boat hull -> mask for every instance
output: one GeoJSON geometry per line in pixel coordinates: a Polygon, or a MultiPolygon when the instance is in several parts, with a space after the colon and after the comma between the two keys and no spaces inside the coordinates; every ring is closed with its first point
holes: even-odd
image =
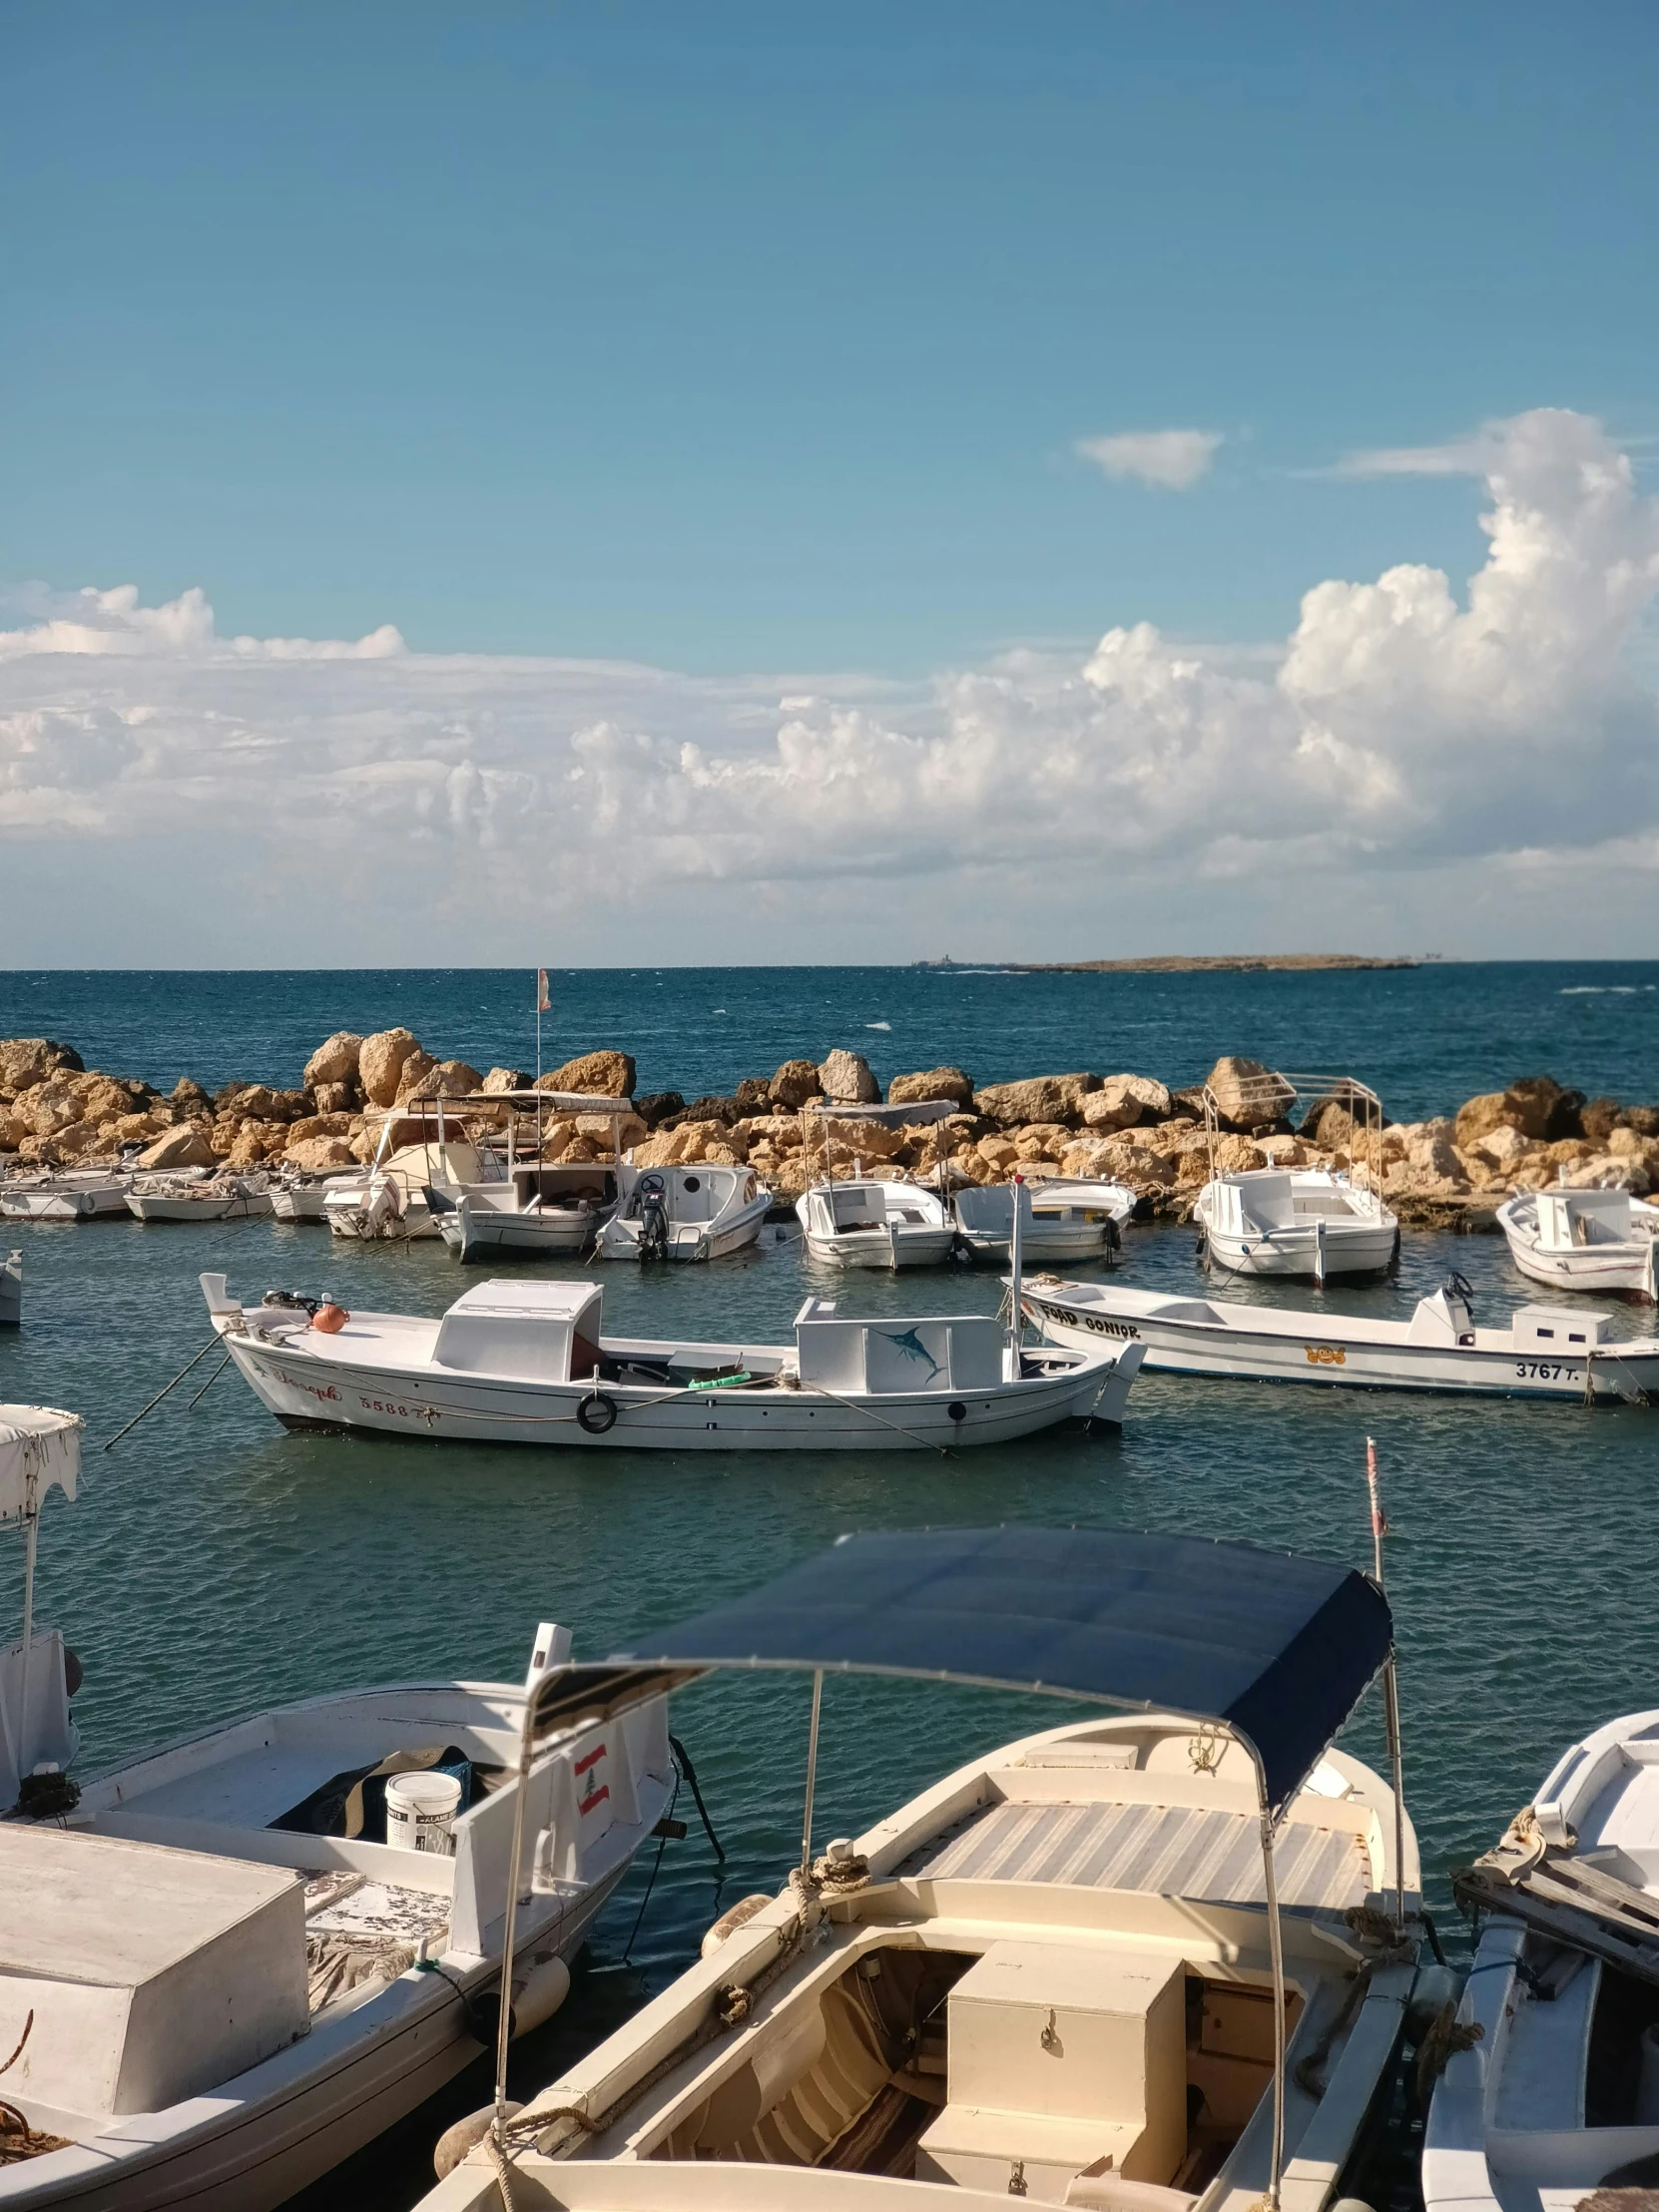
{"type": "Polygon", "coordinates": [[[1649,1239],[1643,1247],[1588,1247],[1563,1253],[1547,1252],[1505,1224],[1509,1254],[1517,1269],[1530,1279],[1558,1290],[1594,1295],[1625,1293],[1651,1303],[1658,1302],[1659,1245],[1649,1239]]]}
{"type": "Polygon", "coordinates": [[[211,1198],[129,1193],[126,1200],[127,1210],[144,1223],[201,1223],[237,1219],[270,1218],[275,1212],[273,1196],[270,1192],[254,1192],[221,1198],[211,1198]]]}
{"type": "Polygon", "coordinates": [[[1483,1350],[1425,1345],[1377,1345],[1344,1333],[1341,1316],[1320,1317],[1321,1329],[1298,1337],[1211,1327],[1153,1317],[1093,1314],[1059,1294],[1026,1288],[1022,1300],[1026,1315],[1050,1341],[1079,1350],[1106,1339],[1144,1344],[1147,1371],[1229,1379],[1445,1393],[1534,1397],[1582,1402],[1588,1396],[1629,1402],[1659,1396],[1659,1353],[1621,1357],[1616,1346],[1603,1346],[1590,1353],[1587,1384],[1585,1356],[1543,1357],[1523,1350],[1483,1350]]]}
{"type": "Polygon", "coordinates": [[[82,1187],[48,1186],[38,1189],[14,1189],[0,1194],[0,1218],[46,1222],[73,1222],[127,1214],[127,1191],[125,1183],[82,1187]]]}
{"type": "Polygon", "coordinates": [[[1119,1423],[1138,1360],[1129,1365],[1093,1344],[1089,1365],[988,1389],[886,1393],[866,1399],[808,1387],[662,1388],[585,1382],[538,1383],[459,1373],[442,1377],[339,1361],[282,1343],[229,1334],[225,1345],[261,1401],[289,1428],[366,1429],[393,1435],[600,1449],[734,1450],[942,1449],[1013,1440],[1074,1419],[1119,1423]],[[578,1408],[597,1397],[615,1412],[609,1427],[585,1426],[578,1408]]]}
{"type": "Polygon", "coordinates": [[[464,1264],[488,1263],[502,1257],[551,1258],[581,1255],[591,1243],[600,1216],[593,1212],[512,1213],[490,1209],[476,1210],[463,1201],[454,1212],[438,1216],[439,1235],[464,1264]]]}
{"type": "Polygon", "coordinates": [[[325,1192],[320,1186],[309,1187],[300,1186],[279,1189],[271,1193],[274,1218],[290,1223],[321,1223],[325,1217],[325,1192]]]}
{"type": "Polygon", "coordinates": [[[1238,1275],[1319,1280],[1344,1275],[1382,1273],[1391,1265],[1397,1248],[1397,1229],[1393,1224],[1326,1227],[1323,1240],[1315,1229],[1302,1227],[1241,1237],[1205,1227],[1206,1256],[1216,1265],[1238,1275]]]}
{"type": "Polygon", "coordinates": [[[15,1251],[0,1263],[0,1327],[18,1328],[21,1324],[22,1298],[22,1253],[15,1251]]]}
{"type": "Polygon", "coordinates": [[[942,1264],[951,1257],[956,1235],[950,1225],[917,1227],[889,1225],[878,1229],[842,1232],[830,1238],[808,1233],[806,1240],[813,1259],[829,1265],[889,1271],[942,1264]]]}
{"type": "MultiPolygon", "coordinates": [[[[1106,1252],[1109,1232],[1107,1222],[1046,1224],[1038,1220],[1022,1226],[1022,1262],[1034,1264],[1080,1264],[1102,1258],[1106,1252]]],[[[1011,1256],[1010,1238],[959,1230],[960,1243],[975,1264],[1007,1267],[1011,1256]]]]}
{"type": "MultiPolygon", "coordinates": [[[[697,1262],[728,1257],[757,1243],[771,1203],[770,1194],[764,1194],[724,1219],[705,1225],[683,1224],[670,1226],[668,1247],[663,1257],[670,1261],[697,1262]]],[[[639,1220],[616,1216],[601,1229],[595,1248],[596,1259],[639,1262],[643,1257],[641,1247],[642,1226],[639,1220]]]]}

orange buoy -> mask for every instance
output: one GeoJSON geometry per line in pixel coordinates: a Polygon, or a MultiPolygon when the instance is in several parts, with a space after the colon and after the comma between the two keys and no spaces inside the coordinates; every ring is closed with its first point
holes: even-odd
{"type": "Polygon", "coordinates": [[[312,1317],[310,1327],[322,1333],[337,1334],[350,1319],[349,1313],[336,1304],[329,1302],[321,1306],[312,1317]]]}

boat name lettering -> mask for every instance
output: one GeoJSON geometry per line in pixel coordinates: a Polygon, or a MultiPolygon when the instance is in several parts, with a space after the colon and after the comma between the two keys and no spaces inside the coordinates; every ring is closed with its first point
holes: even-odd
{"type": "Polygon", "coordinates": [[[323,1401],[337,1401],[341,1398],[338,1388],[332,1384],[325,1386],[295,1379],[282,1371],[277,1371],[279,1381],[286,1386],[303,1392],[323,1401]]]}
{"type": "Polygon", "coordinates": [[[1305,1347],[1307,1359],[1310,1364],[1323,1366],[1346,1365],[1346,1348],[1329,1346],[1309,1345],[1305,1347]]]}
{"type": "Polygon", "coordinates": [[[1088,1314],[1082,1314],[1054,1305],[1047,1305],[1034,1301],[1039,1311],[1064,1325],[1083,1328],[1093,1333],[1133,1341],[1140,1341],[1140,1330],[1133,1325],[1088,1314]]]}
{"type": "Polygon", "coordinates": [[[1566,1379],[1572,1372],[1568,1367],[1558,1364],[1522,1361],[1515,1364],[1516,1379],[1544,1382],[1556,1382],[1566,1379]]]}

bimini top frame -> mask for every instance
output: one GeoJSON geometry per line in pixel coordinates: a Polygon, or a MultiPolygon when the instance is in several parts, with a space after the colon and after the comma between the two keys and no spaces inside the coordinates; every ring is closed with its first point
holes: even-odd
{"type": "MultiPolygon", "coordinates": [[[[1276,2053],[1270,2205],[1278,2206],[1283,2157],[1286,1999],[1273,1845],[1278,1820],[1392,1652],[1391,1614],[1379,1583],[1356,1570],[1250,1547],[1111,1529],[990,1528],[853,1534],[755,1593],[648,1636],[604,1665],[569,1665],[533,1674],[526,1687],[522,1772],[546,1739],[612,1716],[718,1668],[806,1670],[815,1676],[804,1852],[809,1861],[819,1713],[825,1673],[875,1674],[1023,1691],[1128,1710],[1163,1711],[1227,1729],[1250,1753],[1257,1773],[1275,2008],[1276,2053]]],[[[504,2156],[506,2007],[501,2008],[496,2140],[504,2156]]],[[[511,1959],[513,1897],[509,1899],[504,1958],[511,1959]]]]}

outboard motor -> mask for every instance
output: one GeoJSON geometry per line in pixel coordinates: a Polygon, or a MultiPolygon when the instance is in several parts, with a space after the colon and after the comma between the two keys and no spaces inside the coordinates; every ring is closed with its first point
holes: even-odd
{"type": "Polygon", "coordinates": [[[1448,1275],[1442,1288],[1446,1311],[1451,1322],[1456,1340],[1460,1346],[1473,1344],[1474,1320],[1472,1310],[1472,1287],[1460,1273],[1453,1271],[1448,1275]]]}
{"type": "Polygon", "coordinates": [[[641,1223],[639,1246],[641,1259],[667,1259],[669,1229],[665,1179],[654,1170],[641,1177],[631,1197],[629,1210],[641,1223]]]}

